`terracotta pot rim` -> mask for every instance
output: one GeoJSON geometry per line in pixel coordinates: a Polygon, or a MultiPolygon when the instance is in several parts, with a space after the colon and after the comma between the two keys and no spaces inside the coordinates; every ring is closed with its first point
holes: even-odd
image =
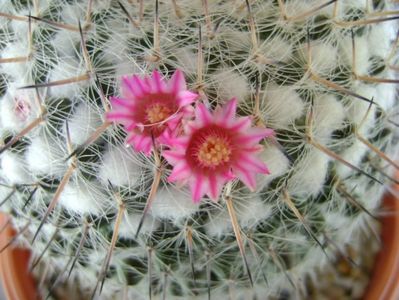
{"type": "MultiPolygon", "coordinates": [[[[29,272],[30,250],[9,246],[0,255],[0,277],[4,292],[8,300],[27,300],[40,299],[38,296],[35,280],[29,272]]],[[[15,233],[10,224],[8,216],[1,212],[0,213],[0,228],[4,230],[0,235],[0,248],[2,248],[11,240],[15,233]]]]}
{"type": "MultiPolygon", "coordinates": [[[[383,201],[383,206],[387,213],[385,216],[381,217],[382,229],[381,235],[382,243],[382,248],[377,255],[375,264],[371,274],[372,274],[369,284],[365,292],[364,300],[373,300],[377,299],[386,300],[395,300],[399,299],[399,199],[398,195],[399,191],[399,185],[395,185],[391,193],[387,192],[383,201]]],[[[399,178],[399,172],[397,172],[396,178],[399,178]]]]}

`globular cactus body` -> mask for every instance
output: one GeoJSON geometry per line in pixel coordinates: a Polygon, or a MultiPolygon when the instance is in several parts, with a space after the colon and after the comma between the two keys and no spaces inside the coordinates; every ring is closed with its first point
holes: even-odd
{"type": "MultiPolygon", "coordinates": [[[[319,265],[327,269],[340,258],[355,263],[346,250],[360,252],[365,242],[373,239],[378,227],[374,219],[380,207],[379,201],[392,169],[397,132],[398,101],[396,88],[397,26],[393,5],[388,1],[323,1],[301,0],[279,1],[165,1],[34,0],[30,1],[0,1],[0,197],[2,209],[12,215],[21,241],[32,244],[34,270],[55,298],[60,285],[71,295],[104,299],[146,299],[150,297],[164,299],[225,298],[227,294],[238,299],[311,298],[312,285],[320,274],[319,265]],[[106,116],[112,109],[109,97],[120,96],[122,75],[149,76],[155,69],[167,80],[178,69],[184,74],[189,90],[199,95],[195,102],[202,103],[211,110],[224,105],[234,96],[238,102],[237,115],[251,117],[253,126],[273,128],[274,137],[263,140],[261,158],[271,171],[269,175],[257,174],[255,191],[238,181],[229,182],[215,202],[205,196],[200,203],[193,203],[188,187],[168,182],[172,169],[167,161],[125,146],[126,133],[119,125],[109,122],[106,116]],[[157,175],[160,179],[144,219],[143,213],[157,175]]],[[[361,293],[355,285],[352,298],[361,293]]]]}

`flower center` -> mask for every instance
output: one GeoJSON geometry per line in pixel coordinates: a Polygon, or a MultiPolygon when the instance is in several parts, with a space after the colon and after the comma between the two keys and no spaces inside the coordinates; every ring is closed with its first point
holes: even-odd
{"type": "Polygon", "coordinates": [[[168,107],[162,104],[158,103],[148,106],[145,111],[146,115],[146,119],[148,120],[150,124],[158,123],[165,120],[167,118],[172,114],[172,110],[168,107]]]}
{"type": "Polygon", "coordinates": [[[231,148],[228,142],[223,138],[215,136],[208,136],[205,140],[199,147],[197,155],[199,162],[205,166],[210,167],[215,167],[227,162],[230,160],[231,152],[231,148]]]}

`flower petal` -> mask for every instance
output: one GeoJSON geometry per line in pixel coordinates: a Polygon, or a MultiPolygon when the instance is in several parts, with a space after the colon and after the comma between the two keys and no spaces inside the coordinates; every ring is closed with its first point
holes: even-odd
{"type": "Polygon", "coordinates": [[[242,182],[249,188],[253,191],[256,187],[256,177],[254,172],[251,172],[246,168],[236,164],[233,168],[233,171],[242,182]]]}
{"type": "Polygon", "coordinates": [[[166,134],[163,135],[162,139],[162,143],[172,148],[176,149],[177,148],[186,150],[184,149],[186,149],[189,142],[189,137],[187,136],[176,136],[176,131],[174,132],[167,131],[166,134]]]}
{"type": "Polygon", "coordinates": [[[242,117],[238,118],[228,126],[228,130],[229,129],[233,131],[244,131],[250,128],[252,122],[250,117],[242,117]]]}
{"type": "Polygon", "coordinates": [[[212,115],[205,105],[201,103],[199,104],[198,104],[196,109],[195,112],[195,121],[198,125],[205,126],[211,123],[212,121],[212,115]]]}
{"type": "Polygon", "coordinates": [[[168,180],[169,182],[182,181],[187,180],[191,174],[191,170],[186,161],[182,160],[175,165],[170,175],[169,174],[168,180]]]}
{"type": "Polygon", "coordinates": [[[154,70],[152,74],[152,78],[153,80],[151,81],[152,85],[152,90],[153,88],[156,93],[161,93],[165,91],[166,86],[164,82],[161,77],[160,73],[156,70],[154,70]]]}
{"type": "Polygon", "coordinates": [[[110,97],[110,101],[113,108],[113,109],[122,108],[126,108],[130,110],[134,110],[136,107],[135,103],[126,99],[122,98],[114,97],[110,97]]]}
{"type": "Polygon", "coordinates": [[[266,128],[254,127],[247,131],[242,135],[235,138],[235,141],[239,144],[247,145],[250,144],[250,145],[258,143],[262,139],[271,135],[275,132],[271,129],[266,128]]]}
{"type": "Polygon", "coordinates": [[[226,182],[236,179],[236,177],[233,172],[230,169],[228,170],[227,171],[223,173],[224,179],[225,177],[226,182]]]}
{"type": "Polygon", "coordinates": [[[149,156],[151,154],[152,148],[152,140],[150,139],[146,139],[144,143],[142,144],[141,148],[137,148],[136,146],[136,150],[139,151],[143,152],[146,156],[149,156]]]}
{"type": "Polygon", "coordinates": [[[190,121],[183,124],[184,131],[186,135],[190,135],[194,132],[200,128],[202,127],[197,125],[199,124],[194,123],[196,122],[194,121],[190,121]]]}
{"type": "Polygon", "coordinates": [[[209,190],[207,193],[207,194],[211,199],[212,201],[217,202],[218,200],[222,189],[227,180],[221,175],[210,174],[208,179],[209,181],[209,190]]]}
{"type": "Polygon", "coordinates": [[[131,121],[132,117],[132,113],[127,112],[115,111],[111,111],[107,113],[106,112],[106,116],[107,120],[111,121],[120,122],[127,121],[131,121]]]}
{"type": "Polygon", "coordinates": [[[136,151],[140,151],[145,153],[144,154],[148,156],[150,154],[152,147],[152,139],[148,136],[146,136],[142,134],[132,133],[132,135],[127,138],[126,143],[132,145],[136,151]]]}
{"type": "Polygon", "coordinates": [[[170,93],[171,92],[177,95],[180,91],[188,89],[187,88],[186,85],[186,82],[182,71],[178,69],[177,69],[172,76],[169,82],[170,93]]]}
{"type": "Polygon", "coordinates": [[[184,153],[179,152],[175,150],[166,150],[162,151],[162,156],[167,160],[169,164],[173,165],[177,165],[176,164],[184,159],[184,153]]]}
{"type": "Polygon", "coordinates": [[[122,95],[127,98],[130,98],[135,99],[142,96],[143,94],[143,92],[140,86],[136,84],[134,84],[133,80],[127,76],[123,76],[121,85],[122,95]]]}
{"type": "Polygon", "coordinates": [[[270,174],[270,172],[265,163],[264,163],[259,159],[251,155],[241,155],[238,160],[241,162],[245,163],[245,166],[253,172],[266,174],[270,174]]]}
{"type": "Polygon", "coordinates": [[[193,200],[194,203],[198,203],[206,192],[207,190],[207,186],[208,186],[206,178],[201,174],[194,175],[194,178],[191,179],[191,192],[193,200]]]}
{"type": "Polygon", "coordinates": [[[233,123],[235,121],[235,117],[237,106],[237,98],[233,98],[227,102],[224,107],[220,108],[216,113],[215,111],[215,116],[216,122],[220,125],[227,127],[229,127],[229,124],[233,123]]]}
{"type": "Polygon", "coordinates": [[[129,83],[132,85],[135,85],[135,88],[140,92],[141,97],[142,95],[150,92],[149,88],[148,88],[143,80],[136,75],[133,75],[132,80],[133,81],[129,83]]]}
{"type": "Polygon", "coordinates": [[[185,106],[190,104],[196,100],[198,98],[198,94],[195,93],[187,90],[183,90],[183,91],[178,92],[177,96],[179,103],[179,107],[185,106]]]}

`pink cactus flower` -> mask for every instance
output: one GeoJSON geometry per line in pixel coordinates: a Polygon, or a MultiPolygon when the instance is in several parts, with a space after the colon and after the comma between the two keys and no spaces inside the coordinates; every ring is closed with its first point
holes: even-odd
{"type": "Polygon", "coordinates": [[[176,70],[169,81],[165,82],[157,71],[154,71],[151,76],[141,78],[136,75],[123,77],[121,87],[122,98],[114,97],[111,98],[112,109],[107,115],[107,120],[119,123],[123,125],[128,134],[126,143],[133,145],[134,149],[149,155],[152,149],[154,139],[156,143],[162,143],[164,136],[168,130],[175,130],[182,118],[187,117],[192,115],[192,107],[190,104],[199,96],[187,89],[185,79],[183,74],[180,70],[176,70]]]}
{"type": "Polygon", "coordinates": [[[16,97],[15,99],[14,97],[15,103],[14,112],[18,119],[23,122],[27,120],[31,112],[31,108],[30,101],[26,99],[23,97],[16,97]]]}
{"type": "Polygon", "coordinates": [[[269,174],[268,168],[256,155],[263,149],[259,143],[263,138],[273,135],[273,130],[265,128],[251,127],[251,117],[236,117],[237,101],[234,97],[223,107],[219,107],[212,113],[201,103],[195,108],[195,121],[187,122],[184,127],[184,135],[169,138],[170,149],[163,151],[162,155],[174,167],[168,178],[169,182],[188,183],[191,189],[192,197],[194,202],[199,202],[205,193],[214,201],[217,201],[225,183],[237,178],[252,190],[256,189],[256,173],[269,174]]]}

